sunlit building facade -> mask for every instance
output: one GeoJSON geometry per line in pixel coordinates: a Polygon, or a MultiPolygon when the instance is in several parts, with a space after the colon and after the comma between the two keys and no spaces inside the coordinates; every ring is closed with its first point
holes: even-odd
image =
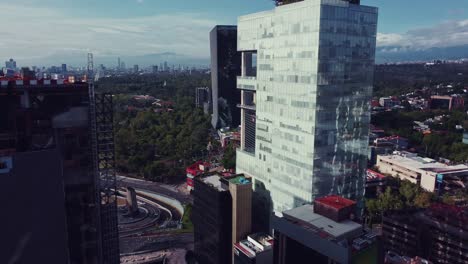
{"type": "Polygon", "coordinates": [[[241,146],[237,154],[237,172],[253,177],[256,194],[260,196],[264,207],[279,212],[312,202],[314,198],[331,194],[337,194],[361,202],[363,196],[367,162],[370,114],[376,41],[377,17],[377,8],[359,5],[342,0],[306,0],[301,2],[279,6],[273,10],[240,17],[238,23],[238,49],[242,54],[242,75],[238,77],[237,85],[241,92],[241,146]]]}

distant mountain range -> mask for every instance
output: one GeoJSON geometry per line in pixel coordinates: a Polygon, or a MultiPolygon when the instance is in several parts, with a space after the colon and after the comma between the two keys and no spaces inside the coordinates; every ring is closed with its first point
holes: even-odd
{"type": "MultiPolygon", "coordinates": [[[[380,64],[386,63],[422,61],[443,60],[452,60],[468,58],[468,44],[466,45],[438,48],[436,47],[433,48],[421,49],[413,47],[393,46],[377,47],[376,62],[380,64]]],[[[125,62],[127,68],[131,68],[134,64],[138,64],[140,68],[155,65],[159,65],[167,61],[169,65],[200,66],[210,66],[210,58],[206,55],[202,55],[198,57],[191,56],[169,52],[165,52],[143,55],[131,56],[121,55],[121,61],[125,62]]],[[[46,66],[55,65],[59,65],[63,63],[74,66],[85,66],[87,56],[85,51],[68,51],[48,55],[43,57],[26,58],[18,61],[20,66],[44,65],[46,66]]],[[[103,55],[95,54],[94,62],[96,66],[102,64],[108,67],[113,67],[117,66],[118,55],[104,54],[103,55]]]]}
{"type": "Polygon", "coordinates": [[[462,45],[460,46],[456,46],[440,48],[437,47],[424,49],[419,49],[412,47],[393,46],[379,47],[377,48],[376,61],[378,63],[409,62],[416,61],[448,60],[455,60],[459,59],[468,58],[468,45],[462,45]]]}

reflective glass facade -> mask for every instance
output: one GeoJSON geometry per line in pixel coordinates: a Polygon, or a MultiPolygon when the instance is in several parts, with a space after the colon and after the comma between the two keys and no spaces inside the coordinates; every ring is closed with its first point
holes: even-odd
{"type": "MultiPolygon", "coordinates": [[[[358,5],[340,0],[306,0],[302,2],[277,7],[273,10],[240,17],[238,27],[238,50],[244,52],[257,51],[257,72],[255,80],[242,76],[238,78],[238,88],[256,92],[256,106],[255,147],[254,151],[241,144],[237,157],[237,171],[254,177],[254,190],[263,196],[264,201],[273,201],[271,209],[280,212],[313,201],[314,197],[337,194],[360,201],[364,193],[364,182],[367,163],[368,139],[376,40],[377,8],[358,5]]],[[[244,112],[242,116],[245,123],[244,112]]]]}
{"type": "Polygon", "coordinates": [[[240,92],[236,88],[236,78],[240,73],[240,53],[237,52],[237,41],[236,43],[237,30],[237,26],[215,26],[210,33],[211,68],[212,95],[213,105],[212,126],[215,128],[227,127],[226,126],[235,128],[239,126],[240,122],[240,112],[236,105],[240,100],[240,92]]]}

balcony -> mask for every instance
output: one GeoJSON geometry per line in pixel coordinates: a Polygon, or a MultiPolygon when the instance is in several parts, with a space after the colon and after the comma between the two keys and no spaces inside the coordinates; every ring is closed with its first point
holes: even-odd
{"type": "Polygon", "coordinates": [[[256,111],[256,106],[254,105],[249,105],[237,104],[237,107],[242,109],[253,110],[251,111],[256,111]]]}
{"type": "Polygon", "coordinates": [[[257,84],[257,80],[256,77],[246,76],[238,76],[237,79],[237,88],[243,90],[247,90],[256,91],[257,84]]]}

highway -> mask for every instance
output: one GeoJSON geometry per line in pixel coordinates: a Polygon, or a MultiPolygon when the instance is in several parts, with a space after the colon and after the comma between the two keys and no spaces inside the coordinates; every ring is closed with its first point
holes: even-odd
{"type": "Polygon", "coordinates": [[[192,197],[183,193],[178,192],[173,186],[137,179],[135,179],[119,175],[117,177],[117,183],[118,187],[125,187],[129,186],[133,187],[137,189],[145,190],[153,192],[173,198],[185,204],[189,203],[193,203],[192,197]]]}
{"type": "MultiPolygon", "coordinates": [[[[192,233],[183,233],[175,231],[166,230],[157,230],[153,228],[147,228],[144,227],[133,234],[127,233],[120,235],[120,244],[121,256],[138,255],[150,252],[155,253],[171,249],[188,249],[193,248],[194,238],[192,233]]],[[[180,220],[180,215],[177,211],[165,204],[150,197],[143,193],[154,193],[175,199],[184,204],[193,202],[191,196],[179,191],[173,186],[160,184],[142,180],[130,178],[123,176],[117,176],[117,184],[119,188],[132,187],[136,189],[139,201],[148,203],[152,205],[169,209],[171,213],[161,210],[167,216],[163,217],[167,220],[173,216],[173,220],[180,220]]]]}

